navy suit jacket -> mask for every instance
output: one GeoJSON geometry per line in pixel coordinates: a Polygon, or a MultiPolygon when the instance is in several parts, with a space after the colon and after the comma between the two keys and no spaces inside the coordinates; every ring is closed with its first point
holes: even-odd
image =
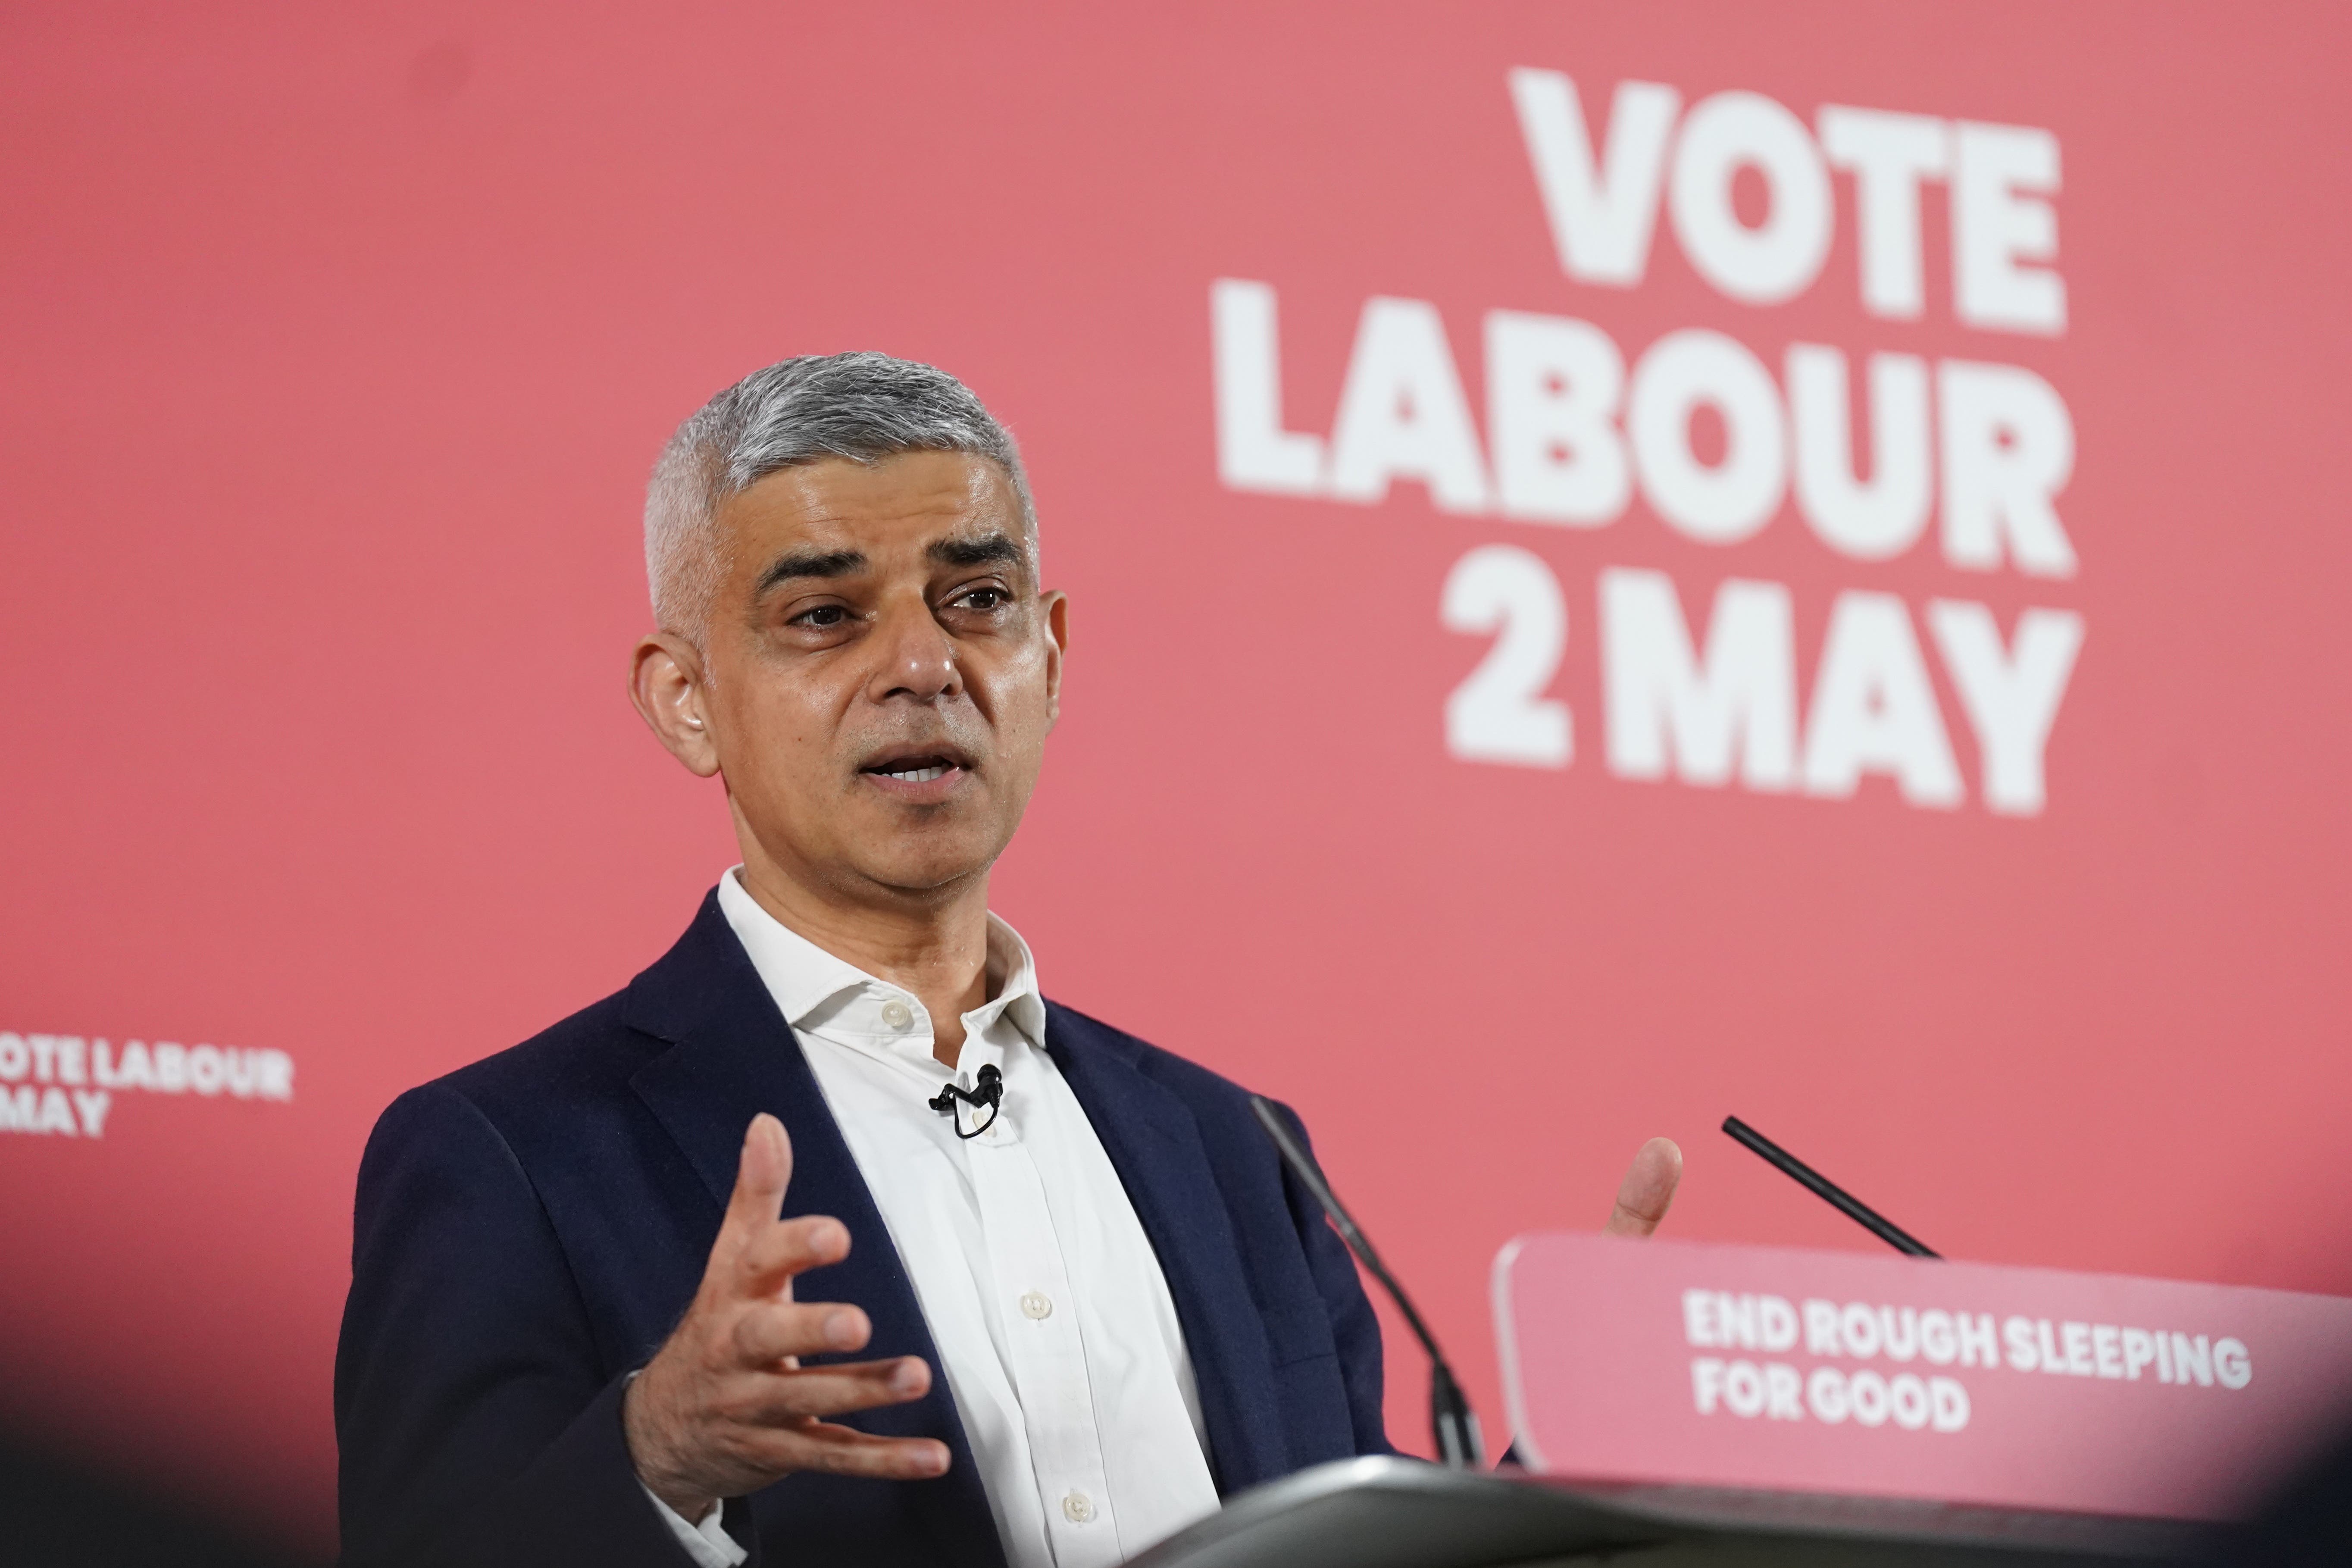
{"type": "MultiPolygon", "coordinates": [[[[619,1421],[623,1384],[665,1339],[696,1290],[730,1192],[746,1123],[761,1110],[781,1118],[795,1153],[784,1213],[836,1215],[856,1239],[847,1260],[805,1276],[801,1299],[857,1303],[874,1323],[866,1356],[938,1356],[907,1273],[801,1049],[712,895],[677,945],[626,988],[526,1043],[401,1096],[377,1122],[358,1176],[353,1268],[334,1374],[343,1561],[351,1568],[420,1563],[680,1568],[691,1561],[636,1482],[619,1421]]],[[[1195,1372],[1217,1485],[1227,1494],[1322,1460],[1384,1450],[1380,1332],[1347,1252],[1255,1122],[1244,1091],[1217,1076],[1072,1010],[1048,1003],[1047,1046],[1108,1152],[1165,1274],[1195,1372]]],[[[953,1456],[944,1478],[910,1483],[799,1473],[726,1509],[736,1540],[776,1564],[1003,1566],[991,1512],[944,1375],[919,1402],[845,1418],[875,1433],[940,1438],[953,1456]]]]}

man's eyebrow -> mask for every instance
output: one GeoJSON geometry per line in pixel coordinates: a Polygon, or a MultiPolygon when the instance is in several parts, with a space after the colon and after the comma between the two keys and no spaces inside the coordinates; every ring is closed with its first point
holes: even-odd
{"type": "Polygon", "coordinates": [[[799,578],[830,579],[849,575],[864,569],[869,563],[860,552],[844,550],[828,552],[799,552],[781,557],[763,573],[755,588],[755,596],[762,595],[782,583],[799,578]]]}
{"type": "Polygon", "coordinates": [[[929,546],[927,553],[935,563],[954,567],[967,567],[997,563],[1025,564],[1028,553],[1017,541],[1001,531],[972,539],[950,539],[939,541],[929,546]]]}

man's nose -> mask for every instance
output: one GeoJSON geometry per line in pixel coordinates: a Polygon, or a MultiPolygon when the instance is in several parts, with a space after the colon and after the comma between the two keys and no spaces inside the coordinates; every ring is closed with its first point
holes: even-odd
{"type": "Polygon", "coordinates": [[[960,695],[963,684],[954,643],[920,597],[894,603],[883,609],[874,643],[879,657],[869,688],[869,697],[877,701],[904,698],[926,703],[960,695]]]}

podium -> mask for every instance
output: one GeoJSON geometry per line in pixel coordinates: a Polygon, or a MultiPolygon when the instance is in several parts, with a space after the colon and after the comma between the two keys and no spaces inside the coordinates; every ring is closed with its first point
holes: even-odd
{"type": "MultiPolygon", "coordinates": [[[[1528,1568],[1608,1562],[1643,1568],[2064,1568],[2193,1561],[2228,1544],[2229,1525],[2352,1402],[2352,1300],[1994,1265],[1553,1234],[1515,1239],[1496,1261],[1496,1330],[1515,1454],[1528,1468],[1492,1472],[1382,1456],[1334,1461],[1255,1489],[1132,1561],[1135,1568],[1528,1568]]],[[[1446,1402],[1433,1399],[1444,1450],[1446,1402]]]]}
{"type": "Polygon", "coordinates": [[[2218,1527],[2177,1521],[1989,1509],[1884,1498],[1851,1498],[1699,1487],[1570,1485],[1537,1478],[1450,1469],[1414,1460],[1381,1456],[1328,1463],[1237,1495],[1224,1509],[1132,1560],[1130,1568],[1526,1568],[1621,1562],[1634,1568],[2086,1568],[2183,1562],[2218,1544],[2218,1527]]]}
{"type": "Polygon", "coordinates": [[[1333,1461],[1261,1487],[1129,1562],[1137,1568],[1513,1568],[1629,1560],[1641,1568],[2054,1568],[2207,1558],[2226,1543],[2225,1525],[2352,1401],[2352,1300],[1945,1260],[1734,1118],[1725,1130],[1897,1247],[1903,1258],[1551,1233],[1514,1238],[1496,1259],[1492,1295],[1516,1468],[1500,1474],[1479,1469],[1477,1426],[1432,1334],[1276,1110],[1258,1100],[1257,1119],[1363,1267],[1387,1289],[1432,1361],[1432,1432],[1444,1468],[1386,1456],[1333,1461]]]}

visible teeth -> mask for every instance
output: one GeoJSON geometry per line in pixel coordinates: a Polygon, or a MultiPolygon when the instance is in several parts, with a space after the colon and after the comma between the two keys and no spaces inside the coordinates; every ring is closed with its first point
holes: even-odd
{"type": "Polygon", "coordinates": [[[934,781],[943,776],[947,770],[942,764],[908,770],[887,772],[885,776],[908,783],[923,783],[934,781]]]}

